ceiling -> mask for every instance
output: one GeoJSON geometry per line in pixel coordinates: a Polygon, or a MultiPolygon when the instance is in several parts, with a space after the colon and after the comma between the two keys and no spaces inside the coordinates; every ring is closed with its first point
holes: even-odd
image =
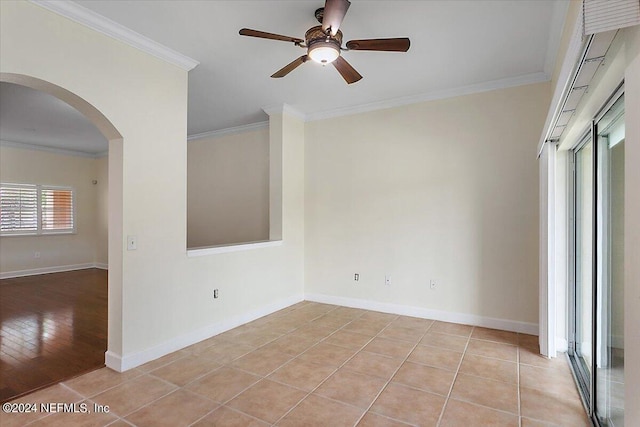
{"type": "MultiPolygon", "coordinates": [[[[340,112],[348,112],[364,105],[429,99],[491,87],[504,87],[520,83],[549,80],[568,3],[564,0],[378,1],[353,0],[341,27],[345,40],[368,38],[408,37],[412,40],[408,53],[351,51],[342,54],[365,78],[348,86],[334,68],[309,62],[280,79],[271,79],[270,75],[305,52],[291,43],[240,36],[237,31],[244,27],[302,38],[307,29],[317,24],[314,14],[315,9],[324,5],[323,0],[269,1],[180,1],[172,0],[122,1],[78,0],[76,3],[201,63],[189,73],[188,116],[188,134],[192,135],[265,121],[267,117],[262,107],[287,104],[312,119],[340,112]]],[[[49,114],[49,102],[44,109],[32,106],[34,116],[49,114]]],[[[20,108],[20,97],[16,96],[6,108],[20,108]]],[[[4,140],[5,115],[3,111],[0,130],[4,140]]],[[[17,113],[7,115],[22,120],[22,116],[17,113]]],[[[28,134],[12,135],[26,139],[28,134]]]]}

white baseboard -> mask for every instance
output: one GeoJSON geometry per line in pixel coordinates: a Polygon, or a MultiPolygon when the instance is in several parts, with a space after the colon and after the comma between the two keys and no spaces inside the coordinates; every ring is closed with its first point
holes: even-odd
{"type": "Polygon", "coordinates": [[[104,270],[108,270],[108,264],[104,263],[95,263],[94,266],[96,268],[104,270]]]}
{"type": "Polygon", "coordinates": [[[136,367],[153,360],[224,332],[300,302],[304,300],[303,294],[299,294],[270,304],[253,311],[239,315],[171,339],[151,348],[129,355],[122,357],[108,351],[106,355],[106,365],[117,371],[122,372],[136,367]]]}
{"type": "Polygon", "coordinates": [[[86,269],[91,268],[95,268],[108,269],[108,264],[88,263],[80,264],[46,267],[40,268],[5,272],[0,273],[0,279],[5,279],[29,276],[43,274],[62,272],[86,269]]]}
{"type": "Polygon", "coordinates": [[[375,301],[318,294],[305,294],[305,300],[343,306],[422,318],[490,328],[522,333],[534,335],[538,335],[538,324],[517,321],[493,318],[469,314],[435,310],[419,307],[385,303],[375,301]]]}

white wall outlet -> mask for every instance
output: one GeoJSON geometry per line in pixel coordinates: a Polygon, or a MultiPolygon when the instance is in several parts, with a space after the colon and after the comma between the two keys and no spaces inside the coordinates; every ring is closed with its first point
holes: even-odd
{"type": "Polygon", "coordinates": [[[41,257],[41,253],[39,251],[35,251],[34,254],[34,258],[38,259],[39,258],[41,257]]]}
{"type": "Polygon", "coordinates": [[[385,284],[386,286],[390,286],[391,284],[391,275],[385,275],[385,284]]]}
{"type": "Polygon", "coordinates": [[[355,273],[354,276],[354,281],[359,281],[359,273],[355,273]]]}
{"type": "Polygon", "coordinates": [[[432,278],[429,283],[430,289],[434,290],[436,287],[436,283],[432,278]]]}
{"type": "Polygon", "coordinates": [[[128,251],[132,251],[137,249],[137,237],[135,236],[130,235],[128,236],[127,237],[127,249],[128,251]]]}

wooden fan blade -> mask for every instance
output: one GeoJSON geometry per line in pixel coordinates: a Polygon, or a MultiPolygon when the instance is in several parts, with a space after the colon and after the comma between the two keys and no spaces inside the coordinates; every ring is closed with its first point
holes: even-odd
{"type": "Polygon", "coordinates": [[[408,51],[410,44],[409,38],[388,38],[384,39],[376,39],[354,40],[348,41],[345,46],[350,50],[384,51],[391,51],[404,52],[408,51]]]}
{"type": "Polygon", "coordinates": [[[298,43],[303,43],[304,41],[303,39],[271,33],[250,29],[244,28],[239,31],[239,35],[261,38],[298,43]]]}
{"type": "Polygon", "coordinates": [[[340,56],[332,63],[337,70],[348,84],[354,83],[363,78],[342,56],[340,56]]]}
{"type": "Polygon", "coordinates": [[[308,60],[308,55],[304,55],[296,59],[272,75],[270,76],[273,78],[280,78],[285,76],[296,68],[304,63],[308,60]]]}
{"type": "Polygon", "coordinates": [[[326,32],[331,27],[331,34],[335,37],[350,5],[350,0],[326,0],[323,14],[322,29],[326,32]]]}

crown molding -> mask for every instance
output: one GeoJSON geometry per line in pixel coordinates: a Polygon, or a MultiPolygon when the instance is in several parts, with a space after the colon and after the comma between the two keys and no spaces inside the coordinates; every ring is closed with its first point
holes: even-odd
{"type": "Polygon", "coordinates": [[[303,121],[306,121],[308,116],[304,113],[287,104],[278,104],[274,105],[266,106],[262,108],[265,113],[269,116],[279,114],[284,114],[289,115],[297,118],[303,121]]]}
{"type": "Polygon", "coordinates": [[[193,70],[200,62],[156,42],[151,39],[136,32],[103,16],[72,1],[29,0],[34,4],[65,17],[87,27],[156,57],[177,66],[186,71],[193,70]]]}
{"type": "Polygon", "coordinates": [[[376,102],[312,113],[306,116],[306,121],[313,121],[374,111],[378,110],[394,108],[407,105],[461,96],[507,88],[530,84],[545,82],[549,81],[550,77],[545,72],[540,72],[519,76],[491,81],[449,89],[429,92],[417,95],[397,98],[376,102]]]}
{"type": "Polygon", "coordinates": [[[190,135],[187,138],[188,141],[192,141],[211,138],[217,138],[222,136],[242,133],[252,131],[267,129],[269,125],[269,121],[263,121],[265,122],[260,122],[244,125],[206,132],[190,135]]]}
{"type": "Polygon", "coordinates": [[[99,158],[108,155],[108,151],[105,151],[97,153],[92,153],[83,151],[66,149],[57,148],[44,146],[33,144],[12,141],[4,140],[0,140],[0,147],[16,148],[21,149],[39,151],[47,152],[62,155],[91,158],[99,158]]]}

